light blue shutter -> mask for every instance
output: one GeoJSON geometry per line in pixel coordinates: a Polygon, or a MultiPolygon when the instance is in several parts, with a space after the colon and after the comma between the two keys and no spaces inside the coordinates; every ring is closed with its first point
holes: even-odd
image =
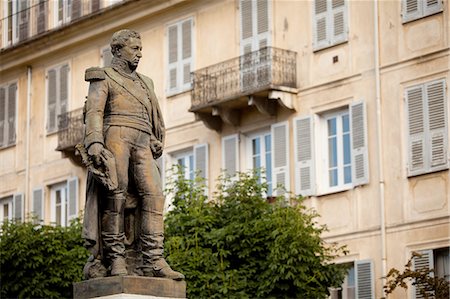
{"type": "Polygon", "coordinates": [[[369,182],[368,159],[367,132],[366,110],[364,102],[356,102],[350,106],[351,131],[352,143],[351,141],[352,147],[351,146],[352,154],[352,181],[354,186],[365,184],[369,182]]]}
{"type": "Polygon", "coordinates": [[[32,195],[33,195],[32,200],[33,205],[32,207],[33,217],[36,217],[36,221],[39,222],[43,221],[44,217],[44,201],[43,203],[44,192],[42,188],[36,188],[38,189],[34,189],[32,195]]]}
{"type": "Polygon", "coordinates": [[[76,177],[72,177],[74,178],[70,178],[67,182],[67,202],[68,204],[67,208],[68,222],[78,216],[78,201],[79,196],[78,187],[78,178],[76,177]]]}
{"type": "Polygon", "coordinates": [[[296,193],[304,196],[315,195],[315,183],[313,139],[313,119],[310,115],[306,117],[302,117],[294,119],[294,137],[295,171],[295,179],[296,193]]]}
{"type": "Polygon", "coordinates": [[[289,139],[288,122],[281,122],[271,126],[272,142],[273,157],[272,162],[273,180],[274,192],[276,196],[283,195],[285,191],[290,191],[290,187],[289,166],[289,139]],[[280,186],[286,190],[278,188],[276,190],[277,186],[280,186]]]}
{"type": "Polygon", "coordinates": [[[361,299],[375,299],[375,294],[373,274],[373,266],[372,261],[368,260],[361,261],[355,261],[356,273],[356,298],[361,299]]]}
{"type": "MultiPolygon", "coordinates": [[[[413,270],[417,271],[418,270],[426,270],[433,269],[434,267],[434,263],[433,250],[423,250],[425,251],[421,251],[417,252],[422,256],[419,257],[417,256],[413,258],[413,270]]],[[[419,290],[424,287],[421,283],[417,285],[412,288],[413,294],[413,298],[418,299],[422,299],[426,297],[420,293],[422,292],[419,290]]],[[[434,295],[433,292],[428,292],[426,293],[430,296],[434,295]]],[[[433,277],[434,276],[433,272],[430,272],[429,276],[433,277]]]]}
{"type": "Polygon", "coordinates": [[[329,39],[328,32],[331,30],[327,29],[331,26],[330,21],[327,16],[329,8],[328,7],[329,4],[327,0],[315,0],[313,10],[313,35],[314,49],[319,49],[325,47],[329,45],[329,39]]]}
{"type": "Polygon", "coordinates": [[[241,47],[241,55],[252,51],[253,33],[253,24],[256,20],[253,20],[253,7],[256,3],[250,0],[240,0],[240,10],[241,32],[241,39],[240,43],[241,47]]]}
{"type": "Polygon", "coordinates": [[[168,27],[168,73],[169,71],[168,77],[169,81],[168,86],[169,91],[176,91],[178,84],[177,68],[178,68],[178,25],[173,25],[168,27]]]}
{"type": "Polygon", "coordinates": [[[332,0],[331,3],[332,14],[331,31],[333,31],[330,34],[333,38],[332,44],[336,44],[347,40],[347,17],[346,0],[332,0]]]}
{"type": "Polygon", "coordinates": [[[182,22],[181,26],[182,40],[181,42],[182,44],[181,48],[182,52],[181,54],[182,58],[182,76],[182,84],[185,89],[191,87],[191,78],[192,62],[193,54],[192,56],[193,37],[192,30],[193,26],[193,22],[192,18],[182,22]]]}
{"type": "Polygon", "coordinates": [[[22,193],[16,193],[18,194],[14,194],[13,201],[13,217],[15,220],[22,221],[23,219],[23,206],[24,194],[22,193]]]}
{"type": "Polygon", "coordinates": [[[199,173],[200,177],[204,178],[206,181],[208,178],[208,163],[209,157],[208,148],[208,144],[200,144],[194,146],[194,159],[195,171],[199,173]]]}
{"type": "Polygon", "coordinates": [[[52,69],[48,71],[47,78],[47,93],[48,101],[47,124],[47,129],[50,133],[56,130],[57,122],[56,124],[57,114],[57,74],[55,69],[52,69]]]}
{"type": "Polygon", "coordinates": [[[239,150],[238,135],[236,134],[222,138],[222,168],[225,172],[225,174],[230,176],[234,176],[239,169],[239,150]]]}
{"type": "Polygon", "coordinates": [[[423,2],[423,6],[424,16],[430,15],[438,12],[442,11],[442,0],[424,0],[426,1],[421,1],[423,2]]]}
{"type": "Polygon", "coordinates": [[[422,13],[422,1],[424,0],[402,0],[402,14],[403,22],[407,22],[421,17],[422,13]]]}
{"type": "Polygon", "coordinates": [[[422,173],[426,170],[425,159],[425,155],[426,151],[425,146],[425,118],[424,95],[422,86],[416,86],[405,90],[405,96],[407,103],[408,136],[408,173],[410,176],[422,173]]]}

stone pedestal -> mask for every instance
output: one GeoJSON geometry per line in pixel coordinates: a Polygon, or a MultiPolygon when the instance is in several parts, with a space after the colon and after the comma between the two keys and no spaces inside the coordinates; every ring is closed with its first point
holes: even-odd
{"type": "Polygon", "coordinates": [[[132,276],[116,276],[114,277],[110,277],[98,278],[80,282],[78,283],[74,283],[74,299],[94,298],[96,297],[112,299],[124,298],[146,298],[151,299],[161,298],[165,299],[172,298],[186,298],[186,285],[185,281],[177,281],[169,279],[148,277],[132,276]]]}

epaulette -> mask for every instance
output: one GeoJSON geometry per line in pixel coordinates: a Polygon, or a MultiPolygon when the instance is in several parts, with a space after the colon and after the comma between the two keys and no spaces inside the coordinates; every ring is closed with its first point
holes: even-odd
{"type": "Polygon", "coordinates": [[[103,69],[104,68],[96,67],[92,67],[85,70],[85,81],[89,81],[104,80],[105,78],[105,73],[103,69]]]}

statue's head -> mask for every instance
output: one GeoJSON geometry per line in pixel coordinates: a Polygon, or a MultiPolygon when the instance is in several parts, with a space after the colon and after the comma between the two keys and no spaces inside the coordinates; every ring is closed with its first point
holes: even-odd
{"type": "Polygon", "coordinates": [[[141,53],[142,47],[140,34],[132,30],[124,29],[114,33],[110,45],[113,56],[127,61],[132,68],[136,68],[142,55],[141,53]]]}

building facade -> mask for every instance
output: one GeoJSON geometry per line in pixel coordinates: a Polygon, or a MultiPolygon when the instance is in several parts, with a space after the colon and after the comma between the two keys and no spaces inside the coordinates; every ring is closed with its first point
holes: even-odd
{"type": "MultiPolygon", "coordinates": [[[[83,136],[82,109],[89,85],[84,81],[84,70],[92,66],[107,66],[110,60],[109,40],[113,32],[125,27],[142,33],[143,54],[138,71],[153,79],[166,124],[167,134],[162,169],[169,169],[172,164],[185,165],[187,177],[198,171],[206,178],[212,195],[215,180],[223,170],[228,174],[263,167],[269,188],[268,196],[280,195],[286,190],[306,196],[306,204],[316,209],[329,230],[324,236],[326,241],[347,245],[350,253],[336,261],[350,264],[349,273],[341,289],[332,289],[332,298],[379,298],[383,296],[384,277],[390,267],[401,269],[414,251],[422,252],[422,258],[414,260],[416,267],[433,267],[438,275],[449,279],[450,213],[449,131],[450,27],[449,2],[412,0],[384,1],[321,0],[307,1],[259,0],[175,1],[66,0],[8,0],[1,3],[0,99],[0,220],[25,217],[31,213],[46,223],[65,225],[84,209],[86,174],[74,152],[74,146],[83,136]]],[[[406,292],[398,290],[390,298],[422,298],[411,288],[406,292]]]]}

